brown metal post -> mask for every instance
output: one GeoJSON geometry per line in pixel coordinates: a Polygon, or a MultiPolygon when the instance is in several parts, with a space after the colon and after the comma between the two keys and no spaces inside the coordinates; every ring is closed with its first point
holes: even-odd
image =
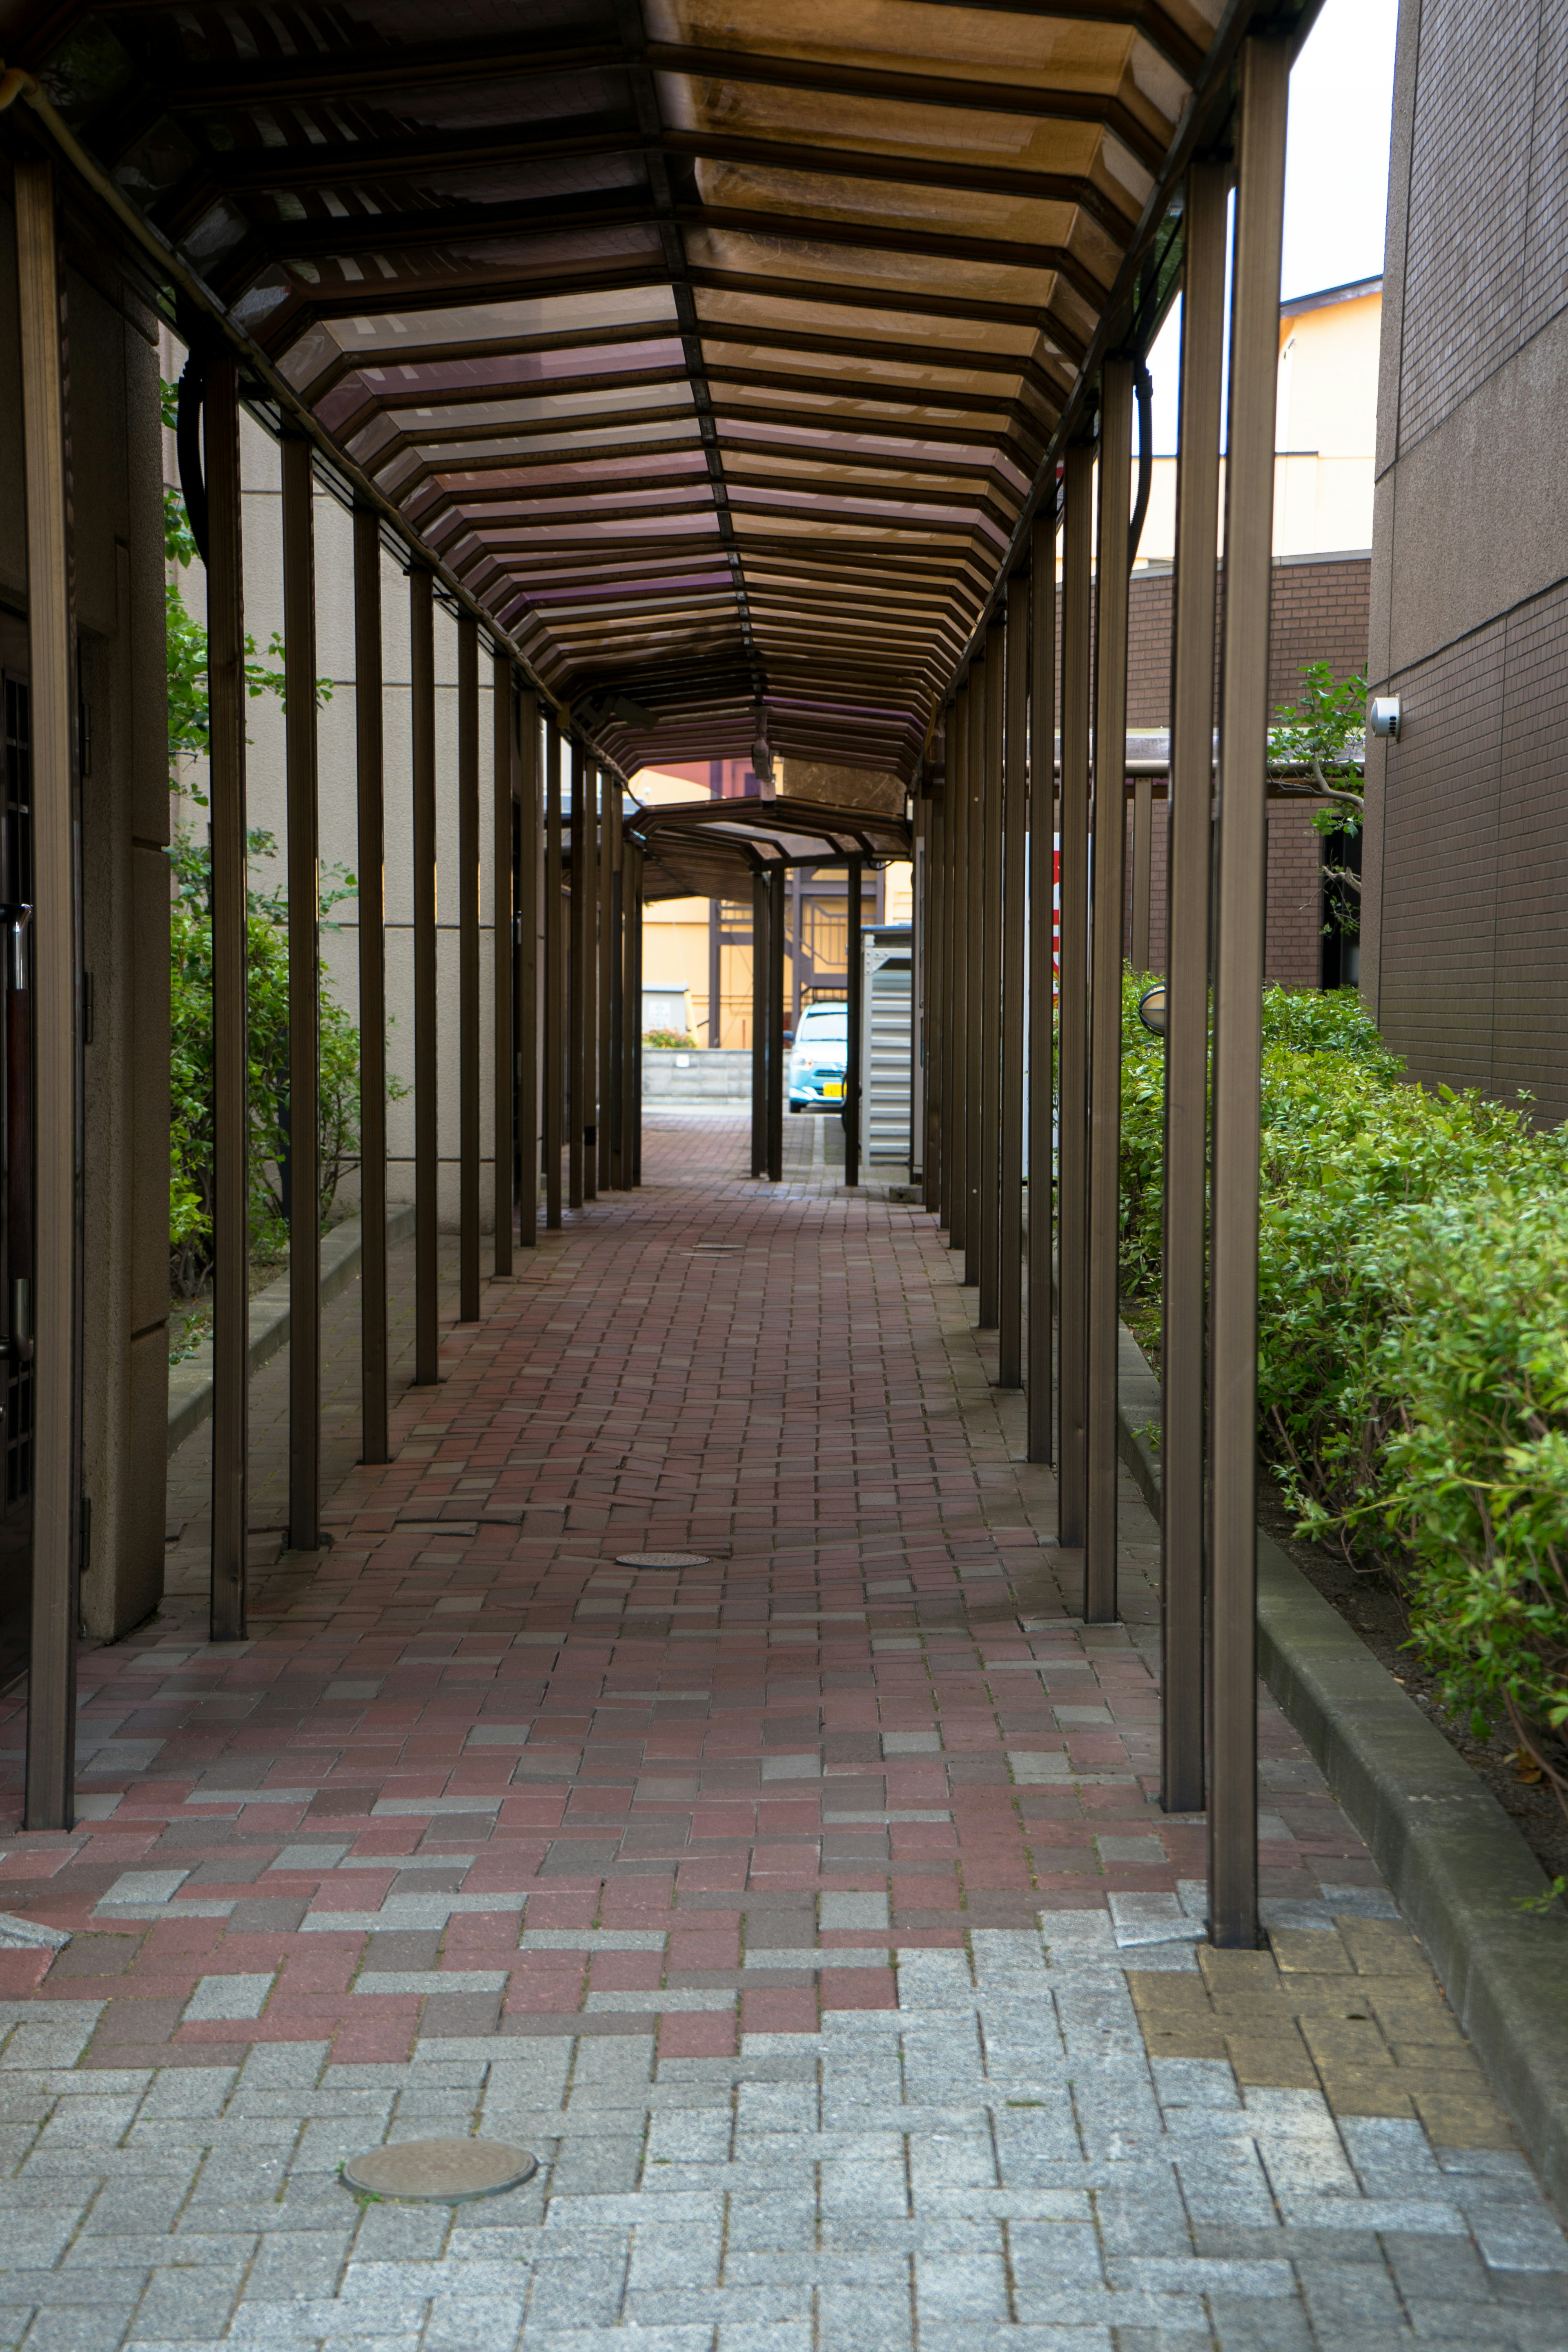
{"type": "Polygon", "coordinates": [[[1047,1464],[1053,1459],[1053,1424],[1056,1287],[1053,1265],[1055,1230],[1055,1028],[1056,638],[1056,519],[1039,516],[1032,529],[1029,594],[1029,799],[1028,1289],[1028,1459],[1047,1464]]]}
{"type": "Polygon", "coordinates": [[[926,815],[922,977],[923,985],[922,1026],[924,1062],[924,1125],[922,1185],[923,1207],[936,1213],[941,1208],[943,1108],[942,1091],[945,974],[944,950],[945,853],[944,792],[935,790],[923,803],[926,815]]]}
{"type": "Polygon", "coordinates": [[[752,1098],[751,1177],[762,1178],[768,1165],[767,1122],[768,1082],[767,1064],[768,1034],[769,925],[770,903],[766,876],[760,869],[753,874],[752,940],[752,1098]]]}
{"type": "Polygon", "coordinates": [[[498,1278],[510,1276],[513,1268],[517,1110],[516,1006],[519,952],[514,900],[514,854],[519,766],[514,683],[510,657],[498,651],[492,660],[492,1060],[493,1268],[498,1278]]]}
{"type": "Polygon", "coordinates": [[[207,602],[214,1026],[214,1400],[210,1628],[214,1642],[243,1639],[247,1631],[248,1402],[249,1134],[247,940],[246,682],[237,382],[234,360],[216,352],[206,362],[203,405],[205,478],[208,512],[207,602]]]}
{"type": "Polygon", "coordinates": [[[768,1027],[766,1127],[768,1178],[775,1184],[783,1180],[784,975],[784,950],[787,923],[786,871],[781,866],[769,873],[767,1020],[768,1027]]]}
{"type": "Polygon", "coordinates": [[[1251,36],[1240,52],[1240,124],[1231,299],[1225,541],[1226,571],[1215,981],[1213,1215],[1210,1337],[1212,1486],[1209,1884],[1211,1938],[1226,1948],[1252,1948],[1258,1941],[1256,1546],[1257,1328],[1259,1155],[1260,1013],[1263,973],[1268,684],[1278,327],[1289,48],[1282,39],[1251,36]]]}
{"type": "Polygon", "coordinates": [[[1129,961],[1134,973],[1149,971],[1151,924],[1152,877],[1152,779],[1146,774],[1133,779],[1131,908],[1129,961]]]}
{"type": "Polygon", "coordinates": [[[985,903],[984,838],[988,679],[989,666],[984,652],[972,667],[969,682],[965,782],[965,1015],[962,1041],[964,1106],[964,1286],[979,1286],[984,1221],[982,1172],[987,1154],[982,1115],[982,1087],[986,1016],[984,990],[985,903]]]}
{"type": "Polygon", "coordinates": [[[362,1461],[379,1464],[388,1460],[388,1375],[386,1198],[386,1024],[385,999],[384,676],[380,529],[376,512],[362,504],[353,512],[357,832],[356,848],[360,1054],[361,1331],[362,1461]]]}
{"type": "Polygon", "coordinates": [[[627,938],[626,913],[626,849],[624,838],[624,797],[621,783],[616,779],[610,796],[611,856],[610,957],[610,1064],[606,1096],[610,1130],[610,1182],[615,1189],[627,1188],[627,1134],[626,1116],[627,938]]]}
{"type": "Polygon", "coordinates": [[[563,914],[562,744],[557,720],[552,710],[545,721],[545,859],[543,905],[544,975],[542,987],[544,1054],[542,1118],[547,1230],[562,1227],[562,1151],[564,1111],[565,1056],[564,952],[563,914]]]}
{"type": "Polygon", "coordinates": [[[581,1040],[584,1088],[580,1126],[583,1160],[583,1192],[585,1202],[596,1199],[598,1190],[598,1129],[601,1084],[598,1006],[599,981],[599,879],[601,866],[601,803],[605,776],[595,761],[589,761],[584,768],[584,854],[580,971],[583,1001],[581,1040]]]}
{"type": "Polygon", "coordinates": [[[14,163],[28,599],[27,636],[32,710],[33,990],[36,1047],[33,1117],[35,1203],[32,1312],[14,1297],[9,1306],[14,1346],[33,1345],[32,1592],[24,1826],[31,1832],[73,1827],[80,1504],[78,1093],[80,1079],[75,835],[76,686],[67,474],[67,386],[62,364],[60,287],[52,168],[19,158],[14,163]]]}
{"type": "Polygon", "coordinates": [[[438,1272],[437,948],[436,735],[433,574],[417,563],[410,569],[411,710],[415,1038],[416,1386],[433,1386],[439,1381],[438,1272]]]}
{"type": "Polygon", "coordinates": [[[480,1314],[480,1197],[479,913],[479,648],[477,622],[466,613],[458,619],[458,816],[459,1161],[459,1321],[477,1321],[480,1314]]]}
{"type": "Polygon", "coordinates": [[[1065,1548],[1083,1545],[1087,1515],[1088,1230],[1089,1099],[1088,1095],[1089,859],[1088,852],[1092,594],[1090,557],[1094,453],[1090,445],[1074,444],[1066,452],[1064,490],[1059,820],[1059,959],[1058,1032],[1058,1540],[1065,1548]]]}
{"type": "Polygon", "coordinates": [[[644,910],[643,887],[644,857],[640,845],[633,847],[626,875],[629,966],[628,992],[631,1012],[631,1049],[627,1056],[626,1076],[629,1160],[628,1181],[633,1187],[640,1186],[642,1171],[642,1001],[644,910]]]}
{"type": "Polygon", "coordinates": [[[944,1218],[950,1250],[963,1248],[967,1203],[965,1180],[966,1170],[964,1055],[967,1015],[968,925],[967,920],[968,761],[970,687],[967,680],[961,685],[951,707],[944,797],[950,835],[948,936],[949,975],[943,1087],[943,1158],[944,1218]]]}
{"type": "Polygon", "coordinates": [[[1026,837],[1030,595],[1027,577],[1017,576],[1010,583],[1005,624],[1005,697],[1003,740],[1001,951],[999,986],[1002,1024],[1001,1036],[998,1384],[1010,1390],[1023,1385],[1023,1312],[1022,1223],[1025,1120],[1026,950],[1026,837]]]}
{"type": "Polygon", "coordinates": [[[518,699],[517,737],[519,780],[515,922],[517,939],[516,985],[517,1220],[521,1247],[536,1247],[541,1170],[539,928],[541,885],[540,722],[537,692],[524,687],[518,699]]]}
{"type": "Polygon", "coordinates": [[[1175,545],[1168,863],[1168,922],[1165,1084],[1162,1473],[1163,1534],[1162,1803],[1171,1812],[1198,1811],[1205,1802],[1204,1597],[1205,1593],[1208,1010],[1219,465],[1228,173],[1223,164],[1194,164],[1186,186],[1175,545]]]}
{"type": "Polygon", "coordinates": [[[616,988],[615,928],[615,891],[616,873],[614,806],[619,802],[619,782],[608,770],[600,770],[600,812],[597,875],[598,886],[597,927],[598,959],[596,977],[598,1084],[596,1129],[597,1190],[606,1192],[612,1186],[612,1150],[615,1104],[614,1043],[616,988]]]}
{"type": "Polygon", "coordinates": [[[588,1118],[588,1064],[591,1048],[587,1017],[588,992],[585,969],[588,934],[587,908],[591,902],[589,835],[591,824],[589,768],[584,745],[574,737],[571,747],[570,877],[567,1009],[568,1205],[581,1208],[585,1196],[584,1134],[588,1118]]]}
{"type": "Polygon", "coordinates": [[[980,776],[983,926],[980,1001],[981,1066],[979,1076],[979,1328],[996,1328],[1001,1319],[1001,1171],[1003,821],[1004,774],[1005,623],[995,621],[988,630],[985,671],[984,754],[980,776]]]}
{"type": "Polygon", "coordinates": [[[1117,1540],[1120,1175],[1122,975],[1124,968],[1126,688],[1133,365],[1129,359],[1107,360],[1100,377],[1094,778],[1090,964],[1088,1398],[1084,1621],[1109,1623],[1117,1616],[1117,1540]]]}
{"type": "Polygon", "coordinates": [[[846,1138],[845,1184],[847,1188],[859,1184],[866,1076],[863,1035],[864,1024],[863,861],[855,857],[847,865],[847,1068],[843,1119],[846,1138]]]}
{"type": "Polygon", "coordinates": [[[316,705],[316,648],[311,446],[303,436],[285,433],[280,449],[289,915],[289,1544],[295,1550],[314,1550],[320,1542],[321,1301],[320,1254],[319,845],[316,705]]]}

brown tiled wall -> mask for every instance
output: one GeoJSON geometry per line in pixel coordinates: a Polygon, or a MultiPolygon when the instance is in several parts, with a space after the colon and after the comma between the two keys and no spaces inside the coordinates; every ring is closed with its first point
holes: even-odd
{"type": "Polygon", "coordinates": [[[1389,746],[1386,770],[1381,912],[1380,1026],[1415,1076],[1512,1099],[1522,1087],[1536,1098],[1536,1117],[1552,1125],[1568,1118],[1568,585],[1561,585],[1401,676],[1400,689],[1412,719],[1400,742],[1389,746]]]}
{"type": "Polygon", "coordinates": [[[1400,357],[1398,444],[1401,453],[1449,415],[1563,306],[1563,253],[1568,216],[1568,147],[1562,99],[1568,74],[1568,12],[1558,0],[1427,0],[1420,13],[1418,82],[1410,160],[1410,208],[1400,357]]]}

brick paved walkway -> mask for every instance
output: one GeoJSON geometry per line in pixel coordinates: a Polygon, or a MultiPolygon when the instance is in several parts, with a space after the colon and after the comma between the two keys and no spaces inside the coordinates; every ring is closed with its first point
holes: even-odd
{"type": "Polygon", "coordinates": [[[205,1647],[196,1594],[176,1590],[154,1627],[82,1660],[82,1828],[67,1838],[16,1832],[19,1723],[5,1704],[0,1906],[73,1934],[62,1951],[0,1950],[0,2343],[46,2352],[205,2345],[546,2352],[1376,2352],[1402,2343],[1564,2351],[1568,2252],[1417,1948],[1292,1732],[1262,1703],[1267,1952],[1216,1956],[1195,1943],[1203,1830],[1156,1805],[1154,1528],[1128,1486],[1121,1626],[1077,1625],[1071,1561],[1052,1552],[1049,1475],[1022,1464],[1020,1403],[993,1391],[950,1255],[919,1210],[838,1191],[814,1122],[788,1122],[789,1181],[746,1181],[742,1120],[650,1116],[646,1190],[595,1205],[488,1294],[486,1321],[448,1334],[444,1386],[399,1402],[392,1466],[342,1469],[331,1552],[263,1570],[248,1645],[205,1647]],[[479,2129],[540,2153],[534,2183],[457,2211],[357,2201],[336,2177],[342,2159],[382,2140],[479,2129]],[[707,1556],[679,1573],[622,1570],[616,1553],[669,1548],[707,1556]]]}

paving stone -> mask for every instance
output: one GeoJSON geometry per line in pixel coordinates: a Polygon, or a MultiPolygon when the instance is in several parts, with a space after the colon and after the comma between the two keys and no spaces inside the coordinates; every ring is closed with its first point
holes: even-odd
{"type": "MultiPolygon", "coordinates": [[[[1054,1551],[1051,1474],[1021,1459],[1021,1400],[998,1391],[944,1239],[917,1207],[839,1192],[815,1128],[789,1137],[790,1181],[761,1192],[744,1177],[744,1121],[649,1117],[647,1188],[589,1204],[486,1296],[483,1323],[446,1328],[439,1394],[406,1394],[412,1247],[394,1247],[394,1462],[358,1465],[356,1307],[350,1292],[324,1311],[331,1555],[258,1571],[253,1641],[216,1650],[200,1639],[208,1434],[171,1464],[171,1498],[191,1540],[159,1625],[82,1659],[83,1717],[124,1790],[87,1812],[49,1898],[77,1930],[34,1997],[0,2003],[0,2147],[21,2172],[0,2187],[0,2347],[277,2347],[280,2352],[1354,2352],[1402,2342],[1563,2352],[1564,2244],[1418,1948],[1296,1738],[1263,1696],[1260,1827],[1281,1894],[1265,1898],[1268,1951],[1216,1956],[1202,1941],[1201,1828],[1156,1810],[1156,1530],[1123,1479],[1121,1626],[1084,1628],[1054,1551]],[[351,2200],[338,2163],[381,2142],[479,2133],[534,2150],[540,2176],[466,2216],[351,2200]],[[638,1581],[616,1551],[701,1552],[702,1565],[638,1581]]],[[[254,1503],[280,1522],[286,1474],[286,1358],[252,1384],[254,1503]]]]}

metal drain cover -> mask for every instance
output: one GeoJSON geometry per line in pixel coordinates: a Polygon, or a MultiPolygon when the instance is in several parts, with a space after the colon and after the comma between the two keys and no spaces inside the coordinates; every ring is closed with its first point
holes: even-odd
{"type": "Polygon", "coordinates": [[[650,1552],[638,1554],[616,1556],[616,1564],[637,1569],[675,1570],[709,1563],[709,1556],[685,1552],[650,1552]]]}
{"type": "Polygon", "coordinates": [[[491,2197],[523,2184],[538,2171],[537,2158],[519,2147],[471,2137],[443,2137],[380,2146],[352,2158],[342,2168],[342,2180],[352,2189],[395,2200],[453,2203],[491,2197]]]}

